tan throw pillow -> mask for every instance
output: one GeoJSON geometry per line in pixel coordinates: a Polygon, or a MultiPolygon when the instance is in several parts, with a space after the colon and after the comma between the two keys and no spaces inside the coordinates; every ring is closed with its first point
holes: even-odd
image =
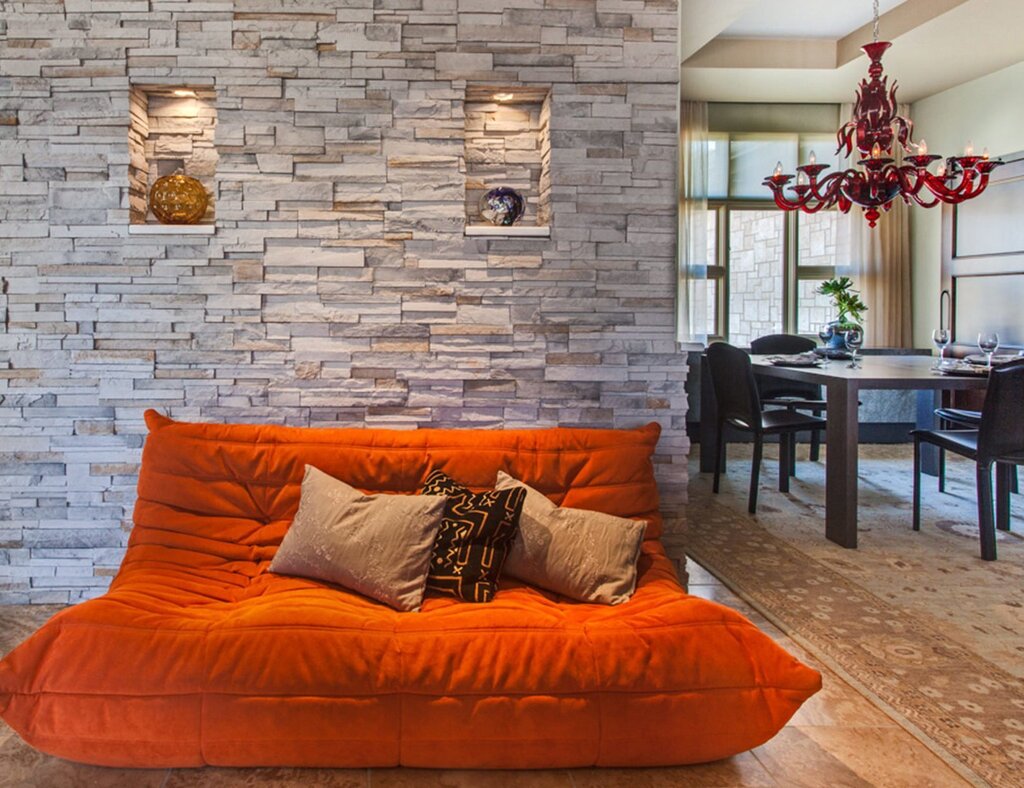
{"type": "Polygon", "coordinates": [[[615,605],[627,601],[635,590],[638,560],[647,523],[593,511],[558,507],[543,494],[499,470],[495,489],[500,490],[522,485],[527,491],[520,520],[519,538],[513,543],[503,570],[513,577],[577,600],[615,605]]]}
{"type": "Polygon", "coordinates": [[[403,611],[418,611],[424,594],[432,550],[446,502],[444,497],[404,495],[367,495],[307,464],[302,484],[299,508],[270,566],[272,572],[324,580],[353,590],[403,611]]]}

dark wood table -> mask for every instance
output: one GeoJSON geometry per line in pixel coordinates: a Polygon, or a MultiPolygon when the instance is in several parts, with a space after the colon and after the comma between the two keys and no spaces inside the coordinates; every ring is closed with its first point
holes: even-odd
{"type": "MultiPolygon", "coordinates": [[[[934,423],[933,409],[938,406],[941,390],[983,389],[987,387],[987,377],[966,377],[941,375],[932,370],[934,357],[906,355],[901,356],[866,356],[861,359],[862,369],[850,369],[848,361],[834,360],[824,367],[801,368],[773,366],[762,356],[751,356],[756,371],[759,375],[825,385],[828,405],[826,436],[826,537],[846,548],[857,548],[858,465],[858,391],[869,389],[918,390],[918,426],[931,427],[934,423]]],[[[929,458],[927,470],[935,474],[935,454],[929,458]]]]}

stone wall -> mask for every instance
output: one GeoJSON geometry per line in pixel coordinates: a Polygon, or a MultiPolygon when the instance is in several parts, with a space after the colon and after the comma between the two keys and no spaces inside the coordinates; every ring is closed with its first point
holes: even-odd
{"type": "Polygon", "coordinates": [[[684,360],[673,340],[676,179],[676,0],[272,0],[7,0],[0,22],[0,503],[0,602],[71,602],[101,593],[118,565],[128,534],[147,407],[184,419],[384,427],[589,425],[631,427],[656,419],[665,429],[656,459],[664,497],[674,507],[685,493],[684,360]],[[129,235],[129,96],[132,85],[204,85],[216,94],[216,232],[210,236],[129,235]],[[550,88],[550,238],[466,238],[465,95],[477,83],[550,88]]]}
{"type": "Polygon", "coordinates": [[[783,310],[783,226],[786,216],[775,208],[764,210],[735,210],[730,213],[729,234],[729,341],[739,346],[748,346],[752,339],[781,331],[783,310]]]}
{"type": "MultiPolygon", "coordinates": [[[[798,216],[797,249],[797,261],[799,266],[815,266],[834,268],[840,264],[838,249],[838,239],[841,219],[838,211],[822,211],[814,214],[802,214],[798,216]]],[[[835,318],[835,311],[831,304],[831,299],[816,292],[821,280],[800,279],[797,283],[797,332],[814,336],[825,325],[835,318]]]]}

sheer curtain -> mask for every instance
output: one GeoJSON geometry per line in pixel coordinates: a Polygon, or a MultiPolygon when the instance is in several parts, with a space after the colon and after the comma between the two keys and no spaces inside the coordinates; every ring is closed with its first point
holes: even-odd
{"type": "Polygon", "coordinates": [[[680,175],[679,242],[677,290],[677,340],[682,343],[706,343],[708,332],[708,299],[707,276],[708,254],[707,231],[708,155],[708,111],[706,102],[680,101],[680,175]]]}
{"type": "MultiPolygon", "coordinates": [[[[883,213],[874,229],[870,228],[860,209],[855,207],[840,221],[839,244],[849,265],[846,272],[854,281],[868,309],[864,314],[865,344],[871,347],[912,347],[912,327],[911,262],[908,206],[898,197],[889,212],[883,213]]],[[[841,117],[852,117],[852,105],[844,104],[841,109],[841,117]]],[[[909,117],[909,105],[899,105],[898,112],[905,117],[909,117]]],[[[897,143],[896,162],[902,164],[902,150],[897,143]]]]}

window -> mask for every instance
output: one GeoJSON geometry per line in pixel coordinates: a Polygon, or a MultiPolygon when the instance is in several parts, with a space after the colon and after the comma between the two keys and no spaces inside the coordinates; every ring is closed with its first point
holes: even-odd
{"type": "Polygon", "coordinates": [[[820,135],[772,134],[712,134],[709,151],[708,284],[708,313],[712,336],[742,346],[761,335],[783,332],[813,335],[832,318],[828,299],[815,292],[821,281],[836,275],[839,215],[835,210],[809,214],[780,211],[761,182],[780,160],[786,172],[795,170],[797,158],[805,162],[813,148],[820,163],[833,163],[828,155],[833,150],[831,138],[820,135]]]}

